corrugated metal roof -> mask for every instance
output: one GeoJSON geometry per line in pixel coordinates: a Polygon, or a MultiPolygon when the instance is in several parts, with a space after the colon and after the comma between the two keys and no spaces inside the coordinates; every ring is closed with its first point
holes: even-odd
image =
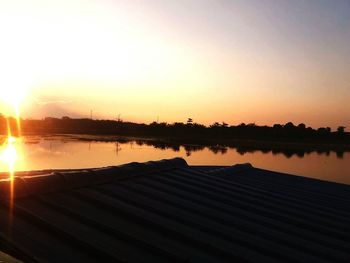
{"type": "Polygon", "coordinates": [[[26,262],[300,262],[350,262],[350,186],[331,183],[257,169],[248,164],[229,167],[188,166],[184,160],[177,158],[158,162],[134,163],[121,166],[81,171],[63,171],[46,175],[17,177],[15,181],[15,198],[13,208],[9,207],[10,181],[0,181],[1,196],[0,217],[0,249],[26,262]]]}

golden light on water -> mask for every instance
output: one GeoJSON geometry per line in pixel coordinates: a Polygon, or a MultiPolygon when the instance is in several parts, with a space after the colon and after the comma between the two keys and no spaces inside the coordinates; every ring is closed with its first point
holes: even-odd
{"type": "Polygon", "coordinates": [[[15,137],[9,136],[4,144],[4,147],[1,153],[0,154],[0,161],[6,166],[9,173],[11,179],[13,179],[16,161],[18,160],[18,153],[16,147],[15,148],[16,139],[15,137]]]}
{"type": "Polygon", "coordinates": [[[6,168],[9,174],[9,208],[9,221],[10,223],[9,234],[11,237],[11,227],[13,219],[14,196],[15,185],[14,181],[15,171],[15,166],[18,159],[18,152],[16,148],[16,138],[11,136],[11,135],[10,131],[9,134],[5,142],[2,146],[2,148],[0,154],[0,161],[6,168]]]}
{"type": "MultiPolygon", "coordinates": [[[[9,201],[9,218],[10,226],[12,225],[13,213],[14,202],[15,184],[15,167],[18,160],[18,151],[16,147],[16,143],[17,139],[12,135],[13,131],[11,130],[10,117],[7,117],[7,137],[0,149],[0,162],[5,168],[9,175],[9,194],[10,192],[9,201]]],[[[17,133],[19,137],[21,133],[20,114],[20,105],[25,97],[29,87],[26,83],[16,80],[16,78],[9,78],[3,77],[0,82],[1,94],[0,98],[2,102],[8,106],[9,111],[7,112],[8,116],[15,116],[17,123],[17,133]]],[[[11,226],[9,230],[11,236],[11,226]]]]}
{"type": "MultiPolygon", "coordinates": [[[[9,117],[7,119],[7,137],[5,141],[0,149],[0,162],[6,166],[9,173],[11,179],[13,179],[15,167],[16,163],[18,159],[18,151],[16,148],[16,143],[17,139],[12,135],[13,133],[10,122],[9,117]]],[[[20,105],[24,98],[26,94],[27,89],[22,87],[21,89],[19,85],[17,88],[13,87],[14,88],[3,89],[1,95],[1,100],[12,108],[12,112],[9,113],[10,116],[13,115],[16,117],[17,125],[17,133],[20,137],[21,132],[20,117],[20,105]]]]}

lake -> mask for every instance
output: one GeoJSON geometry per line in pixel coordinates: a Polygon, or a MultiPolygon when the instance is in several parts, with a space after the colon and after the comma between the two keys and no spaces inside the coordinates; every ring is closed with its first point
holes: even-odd
{"type": "MultiPolygon", "coordinates": [[[[71,136],[25,136],[17,139],[13,144],[17,156],[14,165],[16,171],[51,169],[62,169],[91,168],[123,164],[136,161],[141,162],[178,157],[182,157],[191,165],[233,165],[239,163],[250,163],[255,167],[341,183],[350,184],[350,152],[307,152],[299,151],[295,152],[288,150],[283,151],[242,149],[238,147],[228,147],[220,145],[212,146],[190,145],[184,145],[147,139],[129,138],[114,139],[106,137],[76,136],[71,136]]],[[[0,172],[8,171],[8,164],[5,158],[0,158],[0,172]]],[[[0,156],[8,147],[3,136],[0,141],[0,156]]]]}

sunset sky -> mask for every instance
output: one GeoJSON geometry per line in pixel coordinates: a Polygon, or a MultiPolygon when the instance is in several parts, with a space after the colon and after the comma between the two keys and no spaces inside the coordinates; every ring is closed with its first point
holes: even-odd
{"type": "Polygon", "coordinates": [[[185,121],[190,116],[197,122],[208,124],[216,121],[234,124],[254,122],[260,124],[284,123],[290,120],[297,124],[303,122],[314,127],[344,125],[350,127],[350,0],[289,0],[176,0],[98,0],[94,1],[84,0],[0,0],[0,83],[1,97],[0,112],[11,115],[11,109],[5,104],[15,96],[22,101],[21,109],[23,118],[41,118],[47,116],[89,117],[91,108],[95,118],[115,118],[120,114],[122,119],[146,123],[159,119],[166,122],[185,121]]]}

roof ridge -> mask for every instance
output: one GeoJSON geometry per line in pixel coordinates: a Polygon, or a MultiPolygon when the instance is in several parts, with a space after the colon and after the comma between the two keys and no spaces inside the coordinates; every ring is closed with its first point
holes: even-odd
{"type": "Polygon", "coordinates": [[[17,198],[25,197],[31,195],[35,195],[55,192],[78,188],[115,181],[141,175],[184,167],[188,166],[187,162],[182,158],[177,157],[172,159],[165,159],[158,161],[151,161],[143,163],[135,162],[125,164],[118,166],[110,166],[106,167],[72,171],[60,171],[44,174],[24,176],[15,176],[13,180],[9,179],[0,180],[0,201],[7,200],[12,197],[17,198]],[[13,193],[11,193],[11,188],[13,188],[13,193]]]}
{"type": "Polygon", "coordinates": [[[233,173],[238,173],[243,172],[250,169],[254,168],[252,164],[250,163],[243,163],[241,164],[236,164],[228,167],[224,167],[212,170],[208,172],[207,173],[207,174],[214,175],[219,175],[221,176],[230,175],[233,173]]]}

